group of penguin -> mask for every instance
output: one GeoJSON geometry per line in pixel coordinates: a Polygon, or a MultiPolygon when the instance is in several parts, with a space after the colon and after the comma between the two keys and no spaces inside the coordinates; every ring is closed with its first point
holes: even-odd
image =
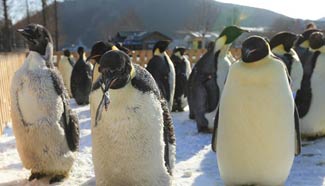
{"type": "Polygon", "coordinates": [[[31,24],[18,31],[27,41],[30,51],[23,65],[15,74],[12,81],[11,93],[13,129],[16,139],[18,152],[24,167],[31,170],[30,180],[48,177],[50,183],[61,181],[67,177],[76,158],[79,145],[79,123],[76,115],[69,105],[69,90],[64,86],[71,87],[71,93],[78,104],[90,104],[92,139],[92,155],[97,185],[153,185],[166,186],[172,184],[172,177],[175,164],[176,142],[173,124],[170,112],[176,110],[183,111],[187,98],[191,117],[196,120],[198,132],[212,132],[212,149],[217,152],[218,165],[221,177],[227,186],[238,185],[283,185],[289,174],[295,154],[299,154],[301,150],[300,133],[307,137],[317,137],[325,134],[325,127],[321,111],[325,106],[321,97],[325,89],[322,85],[325,55],[325,36],[317,29],[307,30],[301,35],[282,31],[269,41],[261,36],[250,36],[242,43],[242,58],[232,64],[233,59],[229,51],[230,46],[234,40],[247,31],[237,26],[229,26],[225,28],[215,42],[194,66],[192,71],[188,59],[184,56],[185,48],[180,47],[175,49],[171,58],[167,55],[168,41],[158,41],[153,48],[153,57],[145,68],[131,62],[127,49],[108,42],[99,41],[93,45],[89,57],[85,60],[83,48],[78,49],[79,58],[75,65],[68,51],[64,53],[65,57],[61,62],[61,67],[68,66],[67,77],[64,69],[59,72],[53,65],[53,42],[50,34],[46,28],[37,24],[31,24]],[[299,49],[295,53],[294,46],[299,49]],[[88,64],[93,60],[93,65],[88,64]]]}
{"type": "Polygon", "coordinates": [[[70,97],[73,97],[78,105],[84,105],[89,104],[89,95],[91,91],[92,83],[92,76],[93,68],[92,64],[85,61],[85,53],[83,47],[78,47],[77,52],[79,56],[78,60],[75,63],[73,57],[68,49],[64,50],[62,58],[59,64],[58,69],[62,76],[65,87],[66,87],[70,97]]]}

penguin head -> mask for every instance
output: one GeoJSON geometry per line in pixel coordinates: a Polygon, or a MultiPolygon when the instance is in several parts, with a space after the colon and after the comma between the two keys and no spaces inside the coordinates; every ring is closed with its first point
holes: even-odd
{"type": "Polygon", "coordinates": [[[221,33],[217,39],[215,43],[215,50],[219,50],[220,49],[225,45],[229,45],[243,33],[246,32],[250,32],[247,30],[245,30],[239,27],[232,25],[234,26],[229,26],[224,29],[221,33]]]}
{"type": "Polygon", "coordinates": [[[25,28],[16,30],[28,41],[28,46],[30,51],[34,51],[37,52],[42,55],[45,55],[46,51],[46,48],[49,43],[53,43],[50,33],[46,28],[41,25],[37,24],[30,24],[25,27],[25,28]]]}
{"type": "Polygon", "coordinates": [[[318,50],[322,47],[324,46],[325,42],[324,34],[321,32],[317,32],[319,31],[315,32],[314,32],[310,35],[309,40],[310,48],[313,50],[318,50]]]}
{"type": "Polygon", "coordinates": [[[77,52],[79,55],[79,56],[83,56],[84,52],[84,48],[82,47],[78,47],[77,52]]]}
{"type": "Polygon", "coordinates": [[[291,32],[280,32],[273,36],[269,43],[270,45],[271,50],[276,48],[278,47],[282,49],[280,50],[283,50],[288,53],[290,51],[298,37],[298,35],[291,32]]]}
{"type": "Polygon", "coordinates": [[[63,55],[67,57],[70,57],[71,54],[69,50],[67,49],[66,48],[63,52],[63,55]]]}
{"type": "Polygon", "coordinates": [[[91,59],[95,60],[98,65],[100,60],[100,59],[103,54],[108,51],[113,50],[118,50],[118,48],[111,43],[102,41],[98,41],[93,45],[91,50],[90,55],[86,60],[87,61],[91,60],[91,59]]]}
{"type": "Polygon", "coordinates": [[[186,48],[184,47],[175,47],[174,51],[173,49],[173,54],[177,55],[182,56],[185,54],[186,48]]]}
{"type": "Polygon", "coordinates": [[[131,74],[132,66],[131,61],[128,55],[125,53],[121,51],[112,50],[105,53],[101,58],[99,63],[100,63],[99,71],[102,75],[102,79],[104,83],[107,90],[110,89],[118,89],[123,87],[131,80],[132,72],[131,74]]]}
{"type": "Polygon", "coordinates": [[[319,32],[321,30],[315,29],[309,29],[305,31],[298,37],[297,43],[296,41],[296,46],[298,46],[304,48],[309,48],[310,44],[309,46],[309,38],[311,34],[315,32],[319,32]]]}
{"type": "Polygon", "coordinates": [[[121,51],[117,50],[113,50],[107,52],[101,57],[99,70],[101,74],[101,77],[100,82],[103,92],[103,96],[101,101],[96,112],[96,122],[98,117],[100,117],[101,111],[104,106],[105,106],[106,111],[110,102],[109,94],[108,93],[109,89],[118,89],[122,88],[127,84],[130,82],[130,81],[135,75],[131,61],[128,55],[125,53],[121,51]]]}
{"type": "Polygon", "coordinates": [[[263,37],[257,36],[252,36],[248,38],[243,42],[241,51],[242,53],[242,61],[246,63],[252,63],[262,59],[270,54],[270,47],[268,43],[263,37]]]}
{"type": "Polygon", "coordinates": [[[152,51],[154,55],[160,55],[166,51],[168,47],[168,46],[170,43],[170,41],[166,40],[161,40],[157,42],[154,46],[152,51]]]}

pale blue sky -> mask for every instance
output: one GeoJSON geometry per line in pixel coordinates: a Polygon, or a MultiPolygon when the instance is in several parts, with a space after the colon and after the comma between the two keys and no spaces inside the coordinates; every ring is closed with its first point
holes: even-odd
{"type": "Polygon", "coordinates": [[[218,0],[216,1],[227,3],[237,4],[267,9],[290,17],[295,18],[307,19],[316,20],[320,18],[325,17],[325,0],[218,0]]]}

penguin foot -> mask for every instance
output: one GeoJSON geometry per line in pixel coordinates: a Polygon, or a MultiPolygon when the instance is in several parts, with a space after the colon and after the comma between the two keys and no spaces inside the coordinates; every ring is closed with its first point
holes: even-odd
{"type": "Polygon", "coordinates": [[[199,133],[212,133],[213,132],[213,128],[212,130],[207,127],[200,127],[198,130],[199,133]]]}
{"type": "Polygon", "coordinates": [[[49,180],[49,184],[56,183],[54,182],[59,182],[64,181],[62,180],[66,177],[63,175],[56,175],[49,180]]]}
{"type": "Polygon", "coordinates": [[[32,173],[28,180],[31,181],[35,179],[39,180],[40,179],[46,176],[46,174],[40,173],[34,172],[36,173],[32,173]]]}

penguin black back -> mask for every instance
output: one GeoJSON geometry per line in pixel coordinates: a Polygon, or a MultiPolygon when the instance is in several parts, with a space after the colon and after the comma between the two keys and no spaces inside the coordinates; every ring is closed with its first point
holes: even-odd
{"type": "Polygon", "coordinates": [[[71,88],[72,94],[78,104],[81,105],[88,104],[89,102],[89,95],[91,91],[92,75],[92,69],[91,65],[85,62],[84,59],[84,50],[81,46],[78,49],[79,58],[73,68],[71,76],[71,88]]]}

